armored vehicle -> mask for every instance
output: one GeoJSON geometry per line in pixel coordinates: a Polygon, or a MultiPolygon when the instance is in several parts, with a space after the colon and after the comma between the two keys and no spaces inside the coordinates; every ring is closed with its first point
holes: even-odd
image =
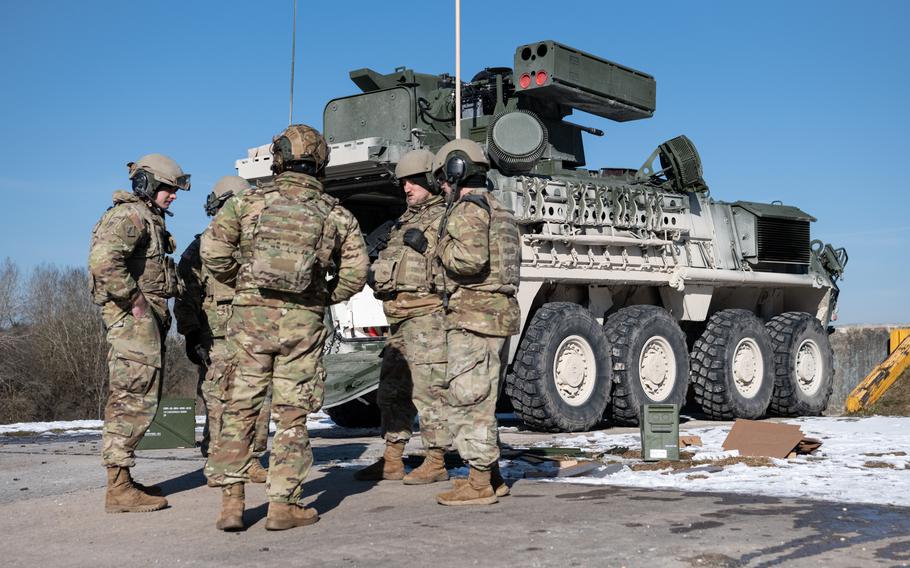
{"type": "MultiPolygon", "coordinates": [[[[566,120],[575,109],[620,122],[650,118],[656,109],[656,84],[653,76],[552,41],[542,41],[517,47],[512,68],[486,68],[462,86],[462,134],[484,145],[491,160],[490,189],[514,212],[522,232],[521,282],[518,297],[522,314],[522,331],[509,340],[503,354],[504,399],[530,428],[552,431],[583,431],[603,422],[637,425],[642,405],[652,403],[695,404],[708,418],[723,419],[821,414],[832,390],[834,368],[827,327],[836,309],[838,285],[848,259],[845,251],[811,238],[812,215],[785,203],[723,202],[710,198],[697,149],[685,135],[661,143],[639,168],[587,168],[582,135],[604,133],[566,120]]],[[[360,93],[331,100],[324,109],[324,134],[332,149],[325,186],[356,215],[373,249],[406,205],[391,173],[400,157],[415,147],[436,150],[455,135],[454,77],[399,68],[387,75],[365,68],[349,73],[360,93]]],[[[336,335],[327,358],[328,377],[326,406],[330,415],[341,425],[364,425],[377,418],[369,393],[376,388],[380,351],[387,328],[379,305],[368,289],[349,303],[331,310],[336,335]]],[[[242,176],[268,158],[266,146],[237,163],[242,176]]]]}

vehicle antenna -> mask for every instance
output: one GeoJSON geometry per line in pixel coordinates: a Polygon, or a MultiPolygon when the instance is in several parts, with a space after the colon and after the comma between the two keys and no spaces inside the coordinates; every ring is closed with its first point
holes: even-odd
{"type": "Polygon", "coordinates": [[[460,69],[460,0],[455,0],[455,139],[461,138],[461,92],[460,69]]]}
{"type": "Polygon", "coordinates": [[[293,7],[292,42],[291,64],[290,83],[290,92],[289,125],[293,123],[294,84],[295,61],[296,47],[296,30],[297,8],[297,0],[293,0],[293,7]]]}

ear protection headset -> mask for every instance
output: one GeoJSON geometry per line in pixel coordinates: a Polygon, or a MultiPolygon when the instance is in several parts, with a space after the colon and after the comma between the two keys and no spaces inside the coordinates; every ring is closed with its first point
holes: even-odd
{"type": "Polygon", "coordinates": [[[285,163],[290,160],[290,142],[284,135],[275,140],[271,148],[271,152],[273,156],[273,161],[271,167],[272,172],[276,175],[282,173],[285,169],[285,163]]]}
{"type": "MultiPolygon", "coordinates": [[[[172,187],[158,181],[145,170],[138,169],[131,179],[133,192],[137,195],[145,199],[154,205],[155,194],[163,187],[172,187]]],[[[163,213],[169,216],[173,216],[173,212],[164,208],[163,213]]]]}
{"type": "Polygon", "coordinates": [[[134,193],[148,199],[154,199],[158,183],[153,176],[149,176],[147,172],[141,169],[139,169],[131,179],[132,185],[132,189],[134,193]]]}
{"type": "Polygon", "coordinates": [[[462,151],[456,150],[451,153],[447,158],[442,168],[437,171],[435,178],[437,185],[441,186],[443,182],[447,182],[454,188],[466,180],[478,175],[483,175],[487,172],[485,168],[476,164],[462,151]]]}
{"type": "Polygon", "coordinates": [[[208,195],[204,206],[206,214],[210,217],[214,216],[226,201],[234,195],[233,191],[227,191],[219,196],[213,191],[208,195]]]}

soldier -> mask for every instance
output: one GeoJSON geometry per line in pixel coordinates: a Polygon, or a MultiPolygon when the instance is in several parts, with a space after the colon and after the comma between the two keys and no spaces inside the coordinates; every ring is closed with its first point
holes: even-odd
{"type": "Polygon", "coordinates": [[[442,412],[444,404],[439,392],[445,378],[446,355],[444,323],[441,297],[432,290],[431,274],[440,221],[445,211],[445,203],[432,179],[433,152],[421,149],[409,152],[397,164],[395,174],[405,193],[408,208],[391,229],[387,242],[373,266],[375,296],[383,301],[384,311],[391,325],[391,333],[384,350],[377,401],[381,411],[382,430],[386,445],[384,456],[375,463],[357,472],[354,477],[360,480],[403,479],[403,484],[424,484],[447,480],[449,476],[444,465],[444,454],[451,441],[442,412]],[[420,432],[426,455],[422,464],[407,475],[404,474],[403,451],[410,437],[414,418],[419,412],[420,432]]]}
{"type": "MultiPolygon", "coordinates": [[[[222,377],[229,358],[226,348],[225,326],[230,314],[234,290],[212,278],[208,272],[203,270],[200,254],[200,235],[197,235],[181,256],[177,269],[182,286],[181,294],[175,299],[174,312],[177,323],[177,331],[185,337],[187,357],[198,366],[199,376],[196,389],[205,406],[206,417],[201,446],[202,457],[208,457],[210,444],[217,444],[222,415],[222,377]]],[[[250,480],[255,483],[265,483],[267,475],[259,460],[267,449],[271,405],[268,394],[256,423],[253,450],[254,459],[249,472],[250,480]]],[[[205,203],[206,214],[212,218],[228,199],[250,188],[249,183],[243,178],[231,175],[222,177],[214,186],[205,203]]]]}
{"type": "Polygon", "coordinates": [[[333,198],[325,194],[321,182],[329,151],[323,137],[314,128],[293,124],[273,139],[272,150],[274,180],[248,190],[225,204],[202,236],[201,255],[205,267],[217,280],[236,289],[226,334],[234,368],[225,374],[225,405],[220,438],[210,459],[210,482],[223,488],[222,510],[215,527],[225,531],[243,530],[244,483],[249,479],[253,428],[267,390],[271,384],[277,428],[273,441],[266,491],[269,499],[266,530],[282,530],[311,524],[319,520],[316,510],[299,506],[303,484],[313,459],[306,427],[307,415],[319,409],[323,401],[325,373],[322,364],[322,351],[327,332],[323,322],[325,306],[347,300],[364,287],[369,263],[357,220],[333,198]]]}
{"type": "Polygon", "coordinates": [[[445,144],[434,157],[434,174],[452,204],[449,216],[444,220],[437,254],[445,285],[447,368],[444,392],[448,406],[445,411],[452,437],[461,457],[469,463],[468,480],[456,480],[453,490],[437,495],[437,501],[444,505],[475,505],[496,503],[497,497],[508,493],[508,488],[502,479],[498,467],[499,449],[495,410],[500,378],[500,353],[507,337],[519,332],[520,310],[515,296],[519,281],[520,250],[519,231],[513,216],[487,189],[488,161],[481,147],[472,141],[460,139],[445,144]]]}
{"type": "Polygon", "coordinates": [[[164,339],[171,322],[167,301],[178,292],[178,283],[174,262],[169,255],[175,251],[175,241],[166,229],[164,216],[176,196],[178,189],[190,190],[190,178],[171,158],[158,154],[151,154],[128,164],[133,193],[114,191],[112,205],[93,228],[89,262],[93,301],[102,307],[102,315],[110,348],[108,356],[110,392],[106,406],[102,444],[102,461],[107,470],[107,486],[105,506],[107,512],[149,512],[167,507],[167,501],[156,487],[145,487],[132,480],[129,468],[135,465],[134,450],[155,416],[161,393],[164,356],[164,339]]]}

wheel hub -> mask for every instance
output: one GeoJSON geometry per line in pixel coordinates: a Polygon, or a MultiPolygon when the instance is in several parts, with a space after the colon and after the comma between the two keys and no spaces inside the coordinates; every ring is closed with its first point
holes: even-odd
{"type": "Polygon", "coordinates": [[[575,335],[564,338],[557,349],[554,361],[554,381],[560,397],[568,404],[572,406],[578,406],[586,402],[593,392],[596,379],[596,362],[592,348],[585,338],[575,335]]]}
{"type": "Polygon", "coordinates": [[[808,339],[802,342],[797,351],[795,361],[795,373],[797,386],[804,393],[811,396],[817,392],[821,384],[823,369],[820,349],[815,341],[808,339]]]}
{"type": "Polygon", "coordinates": [[[751,398],[757,393],[763,380],[764,368],[761,350],[757,343],[752,338],[744,338],[736,346],[732,360],[732,369],[735,389],[745,398],[751,398]]]}
{"type": "Polygon", "coordinates": [[[648,339],[642,349],[639,360],[639,380],[644,391],[651,400],[658,401],[666,399],[672,391],[676,381],[676,359],[670,344],[664,337],[655,336],[648,339]]]}

